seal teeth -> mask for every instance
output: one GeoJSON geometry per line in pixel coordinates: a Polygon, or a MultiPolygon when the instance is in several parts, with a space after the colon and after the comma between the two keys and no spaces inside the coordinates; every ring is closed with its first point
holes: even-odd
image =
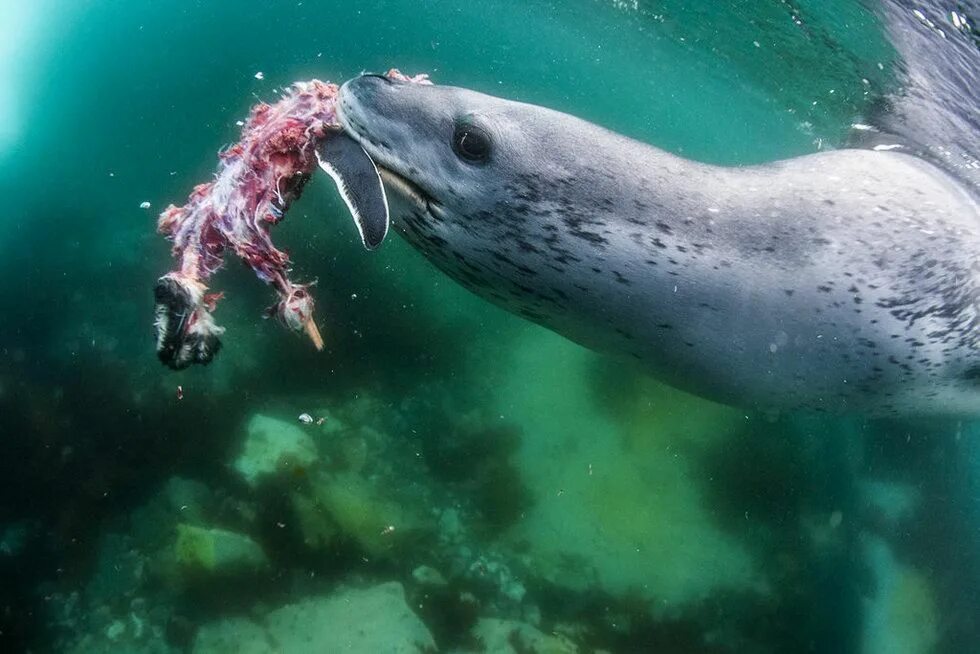
{"type": "Polygon", "coordinates": [[[426,199],[414,185],[403,177],[392,171],[379,165],[378,169],[382,179],[385,183],[389,184],[402,195],[408,198],[419,208],[424,210],[428,208],[428,204],[426,199]]]}

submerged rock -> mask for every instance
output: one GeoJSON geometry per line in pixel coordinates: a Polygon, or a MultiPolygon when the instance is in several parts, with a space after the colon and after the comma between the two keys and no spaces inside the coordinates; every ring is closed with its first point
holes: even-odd
{"type": "Polygon", "coordinates": [[[318,502],[303,494],[297,492],[290,495],[291,503],[299,528],[304,545],[311,550],[319,550],[328,547],[339,534],[339,529],[326,511],[318,502]]]}
{"type": "Polygon", "coordinates": [[[109,626],[106,631],[106,637],[111,641],[118,641],[121,636],[126,632],[126,624],[120,620],[114,620],[109,626]]]}
{"type": "Polygon", "coordinates": [[[269,639],[264,627],[248,619],[242,618],[231,618],[204,625],[200,628],[194,642],[192,654],[273,654],[277,651],[269,639]]]}
{"type": "Polygon", "coordinates": [[[415,568],[412,572],[412,577],[415,582],[424,587],[430,587],[441,588],[447,586],[448,583],[444,576],[436,569],[427,565],[422,565],[415,568]]]}
{"type": "Polygon", "coordinates": [[[546,634],[532,626],[518,621],[490,618],[479,619],[472,632],[481,647],[476,651],[498,654],[575,654],[580,651],[576,645],[563,636],[546,634]]]}
{"type": "Polygon", "coordinates": [[[368,459],[369,451],[367,442],[365,438],[361,436],[354,436],[341,439],[339,449],[340,459],[347,469],[353,472],[358,473],[362,471],[368,459]]]}
{"type": "Polygon", "coordinates": [[[391,497],[362,476],[352,473],[344,473],[337,475],[322,475],[311,481],[311,496],[307,502],[300,500],[299,505],[306,514],[301,520],[305,538],[322,538],[333,524],[345,536],[353,540],[367,553],[374,556],[392,555],[405,542],[418,536],[427,526],[418,514],[391,497]]]}
{"type": "Polygon", "coordinates": [[[267,565],[268,561],[262,548],[248,536],[234,532],[215,528],[209,529],[180,523],[177,527],[177,536],[174,548],[174,553],[177,564],[186,571],[201,571],[220,574],[236,573],[259,569],[267,565]]]}
{"type": "Polygon", "coordinates": [[[247,654],[308,654],[312,652],[326,652],[350,654],[416,654],[436,651],[435,643],[427,628],[406,604],[403,587],[395,581],[368,588],[344,590],[326,597],[311,598],[276,609],[257,622],[239,618],[224,620],[202,627],[194,643],[193,654],[227,654],[243,652],[247,654]]]}
{"type": "Polygon", "coordinates": [[[323,651],[345,652],[352,654],[386,652],[393,654],[435,651],[435,644],[426,627],[407,605],[401,583],[390,582],[366,589],[351,589],[326,598],[312,599],[284,607],[269,614],[266,619],[267,632],[283,654],[323,651]]]}
{"type": "Polygon", "coordinates": [[[208,513],[213,509],[214,499],[212,491],[202,482],[175,476],[167,480],[161,492],[162,497],[170,511],[171,515],[179,515],[182,521],[198,523],[204,522],[208,513]]]}
{"type": "Polygon", "coordinates": [[[255,415],[248,421],[247,434],[242,453],[232,466],[250,486],[256,486],[264,480],[292,471],[304,471],[320,459],[314,440],[302,429],[294,424],[262,415],[255,415]]]}
{"type": "Polygon", "coordinates": [[[866,506],[866,510],[876,515],[884,527],[893,528],[912,517],[921,503],[920,493],[911,485],[877,480],[866,480],[858,483],[858,489],[866,506]]]}

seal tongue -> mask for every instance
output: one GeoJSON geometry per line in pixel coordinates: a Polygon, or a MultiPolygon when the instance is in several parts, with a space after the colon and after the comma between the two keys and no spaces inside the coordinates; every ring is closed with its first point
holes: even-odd
{"type": "Polygon", "coordinates": [[[317,156],[320,167],[331,176],[350,211],[364,246],[370,250],[380,245],[388,231],[390,221],[388,202],[378,169],[371,158],[359,144],[344,132],[338,130],[322,141],[317,150],[317,156]]]}

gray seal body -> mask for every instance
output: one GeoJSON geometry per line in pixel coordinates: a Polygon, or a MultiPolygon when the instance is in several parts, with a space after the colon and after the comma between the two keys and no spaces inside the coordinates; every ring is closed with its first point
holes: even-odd
{"type": "Polygon", "coordinates": [[[633,358],[668,383],[704,397],[749,408],[868,412],[877,415],[922,414],[973,415],[980,413],[980,205],[970,189],[922,159],[894,152],[842,149],[759,166],[727,168],[691,162],[560,112],[451,87],[404,83],[377,76],[363,76],[344,84],[339,97],[341,123],[378,164],[391,198],[395,228],[438,267],[475,293],[588,347],[633,358]]]}

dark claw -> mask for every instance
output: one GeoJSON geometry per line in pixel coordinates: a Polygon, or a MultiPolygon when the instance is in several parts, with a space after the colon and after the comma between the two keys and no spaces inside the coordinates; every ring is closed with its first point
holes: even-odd
{"type": "Polygon", "coordinates": [[[174,280],[168,277],[164,277],[159,279],[154,288],[154,297],[156,302],[155,313],[155,326],[157,330],[157,356],[166,365],[175,370],[186,367],[190,362],[180,362],[177,355],[181,347],[183,328],[186,321],[186,317],[192,310],[188,293],[174,280]]]}
{"type": "Polygon", "coordinates": [[[205,311],[202,307],[193,306],[190,293],[176,280],[167,276],[159,279],[154,289],[157,338],[157,355],[161,362],[174,370],[181,370],[195,363],[206,365],[211,362],[222,346],[220,340],[215,334],[188,333],[189,320],[195,311],[205,311]]]}

